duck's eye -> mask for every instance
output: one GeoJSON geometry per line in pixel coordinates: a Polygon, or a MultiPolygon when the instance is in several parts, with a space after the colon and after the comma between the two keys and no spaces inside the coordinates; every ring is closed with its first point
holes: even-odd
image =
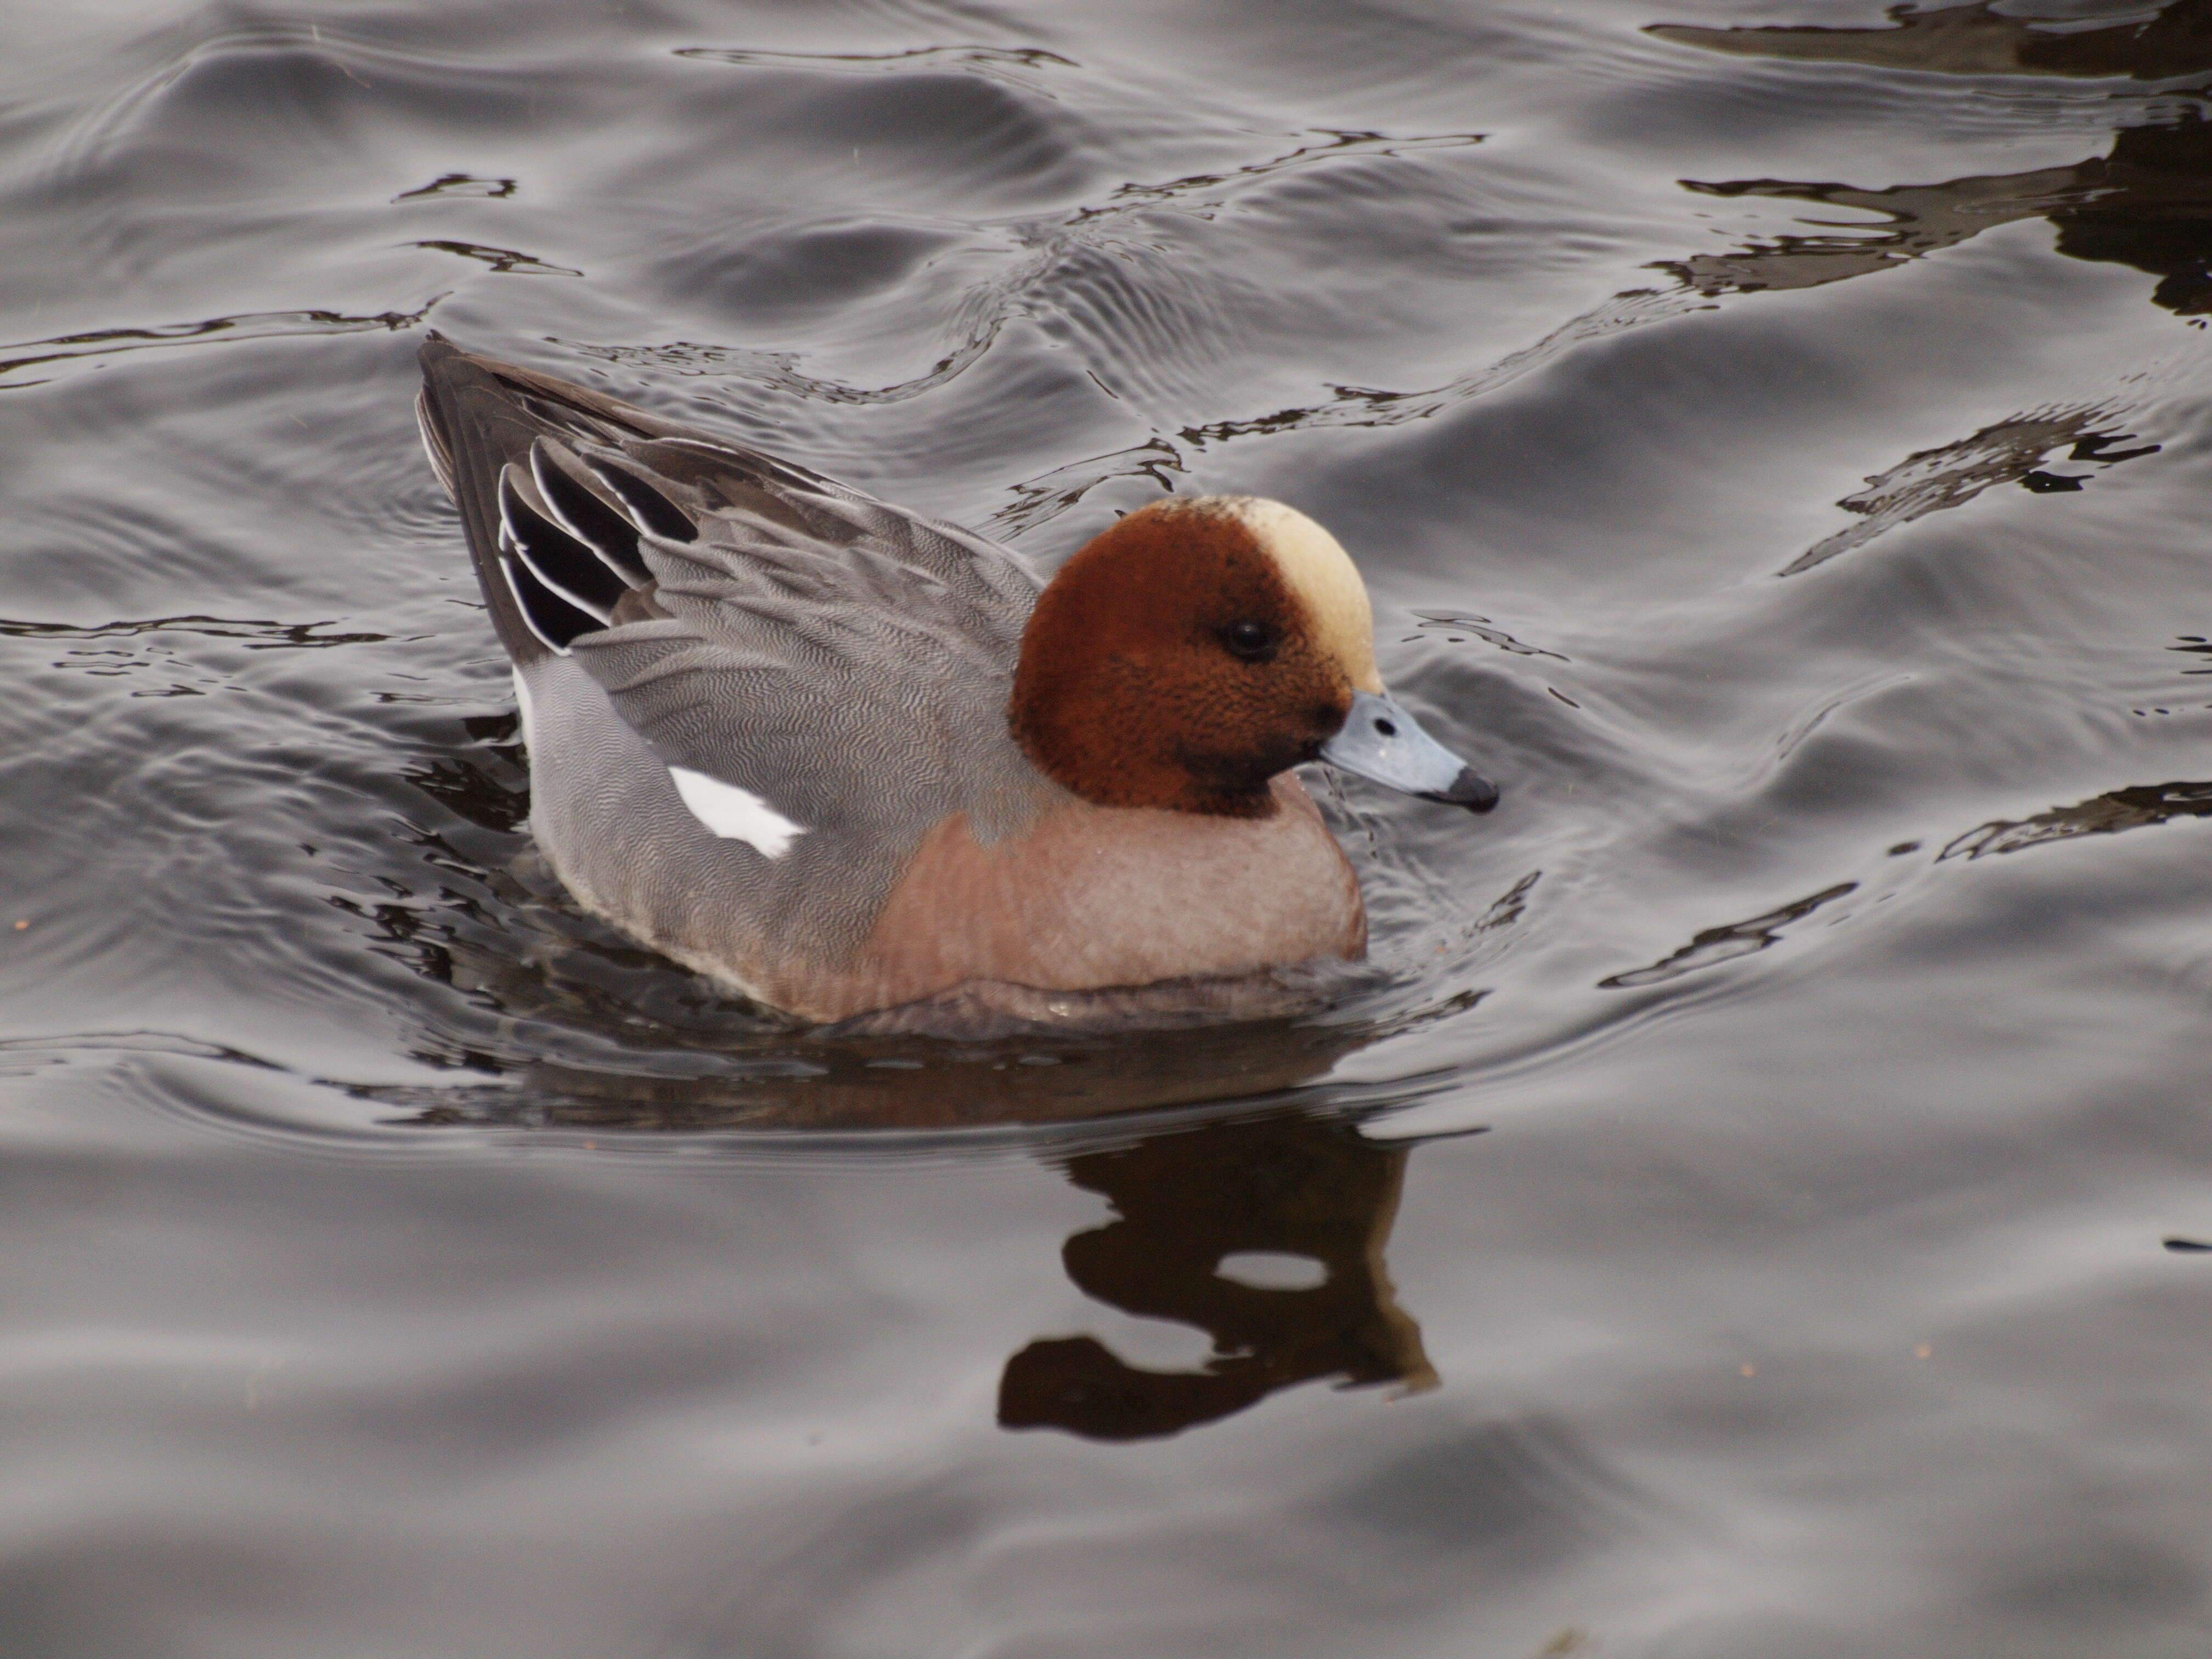
{"type": "Polygon", "coordinates": [[[1219,630],[1218,635],[1225,647],[1237,656],[1247,661],[1261,662],[1272,659],[1279,640],[1276,630],[1260,622],[1243,620],[1231,623],[1219,630]]]}

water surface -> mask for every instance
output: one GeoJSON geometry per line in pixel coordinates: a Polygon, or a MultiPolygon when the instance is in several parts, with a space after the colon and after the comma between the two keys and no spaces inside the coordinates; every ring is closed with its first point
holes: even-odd
{"type": "Polygon", "coordinates": [[[1425,3],[349,4],[110,3],[0,16],[0,652],[13,690],[0,714],[0,1153],[9,1185],[0,1627],[23,1656],[2175,1656],[2212,1650],[2212,1132],[2203,1103],[2212,962],[2212,3],[1425,3]],[[1163,490],[1275,495],[1330,524],[1367,570],[1393,688],[1506,790],[1486,820],[1316,777],[1370,895],[1376,964],[1317,1020],[1120,1039],[825,1042],[734,1004],[575,913],[532,858],[508,677],[412,424],[413,350],[426,327],[746,440],[1054,560],[1163,490]]]}

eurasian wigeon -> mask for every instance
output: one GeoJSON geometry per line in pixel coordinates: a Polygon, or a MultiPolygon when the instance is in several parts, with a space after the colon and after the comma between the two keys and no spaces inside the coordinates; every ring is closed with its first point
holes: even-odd
{"type": "Polygon", "coordinates": [[[550,376],[466,352],[434,335],[422,349],[422,426],[431,459],[456,502],[496,632],[514,664],[538,845],[576,901],[635,939],[750,999],[815,1023],[936,1003],[1051,1019],[1091,995],[1150,987],[1149,1007],[1221,1006],[1218,988],[1295,963],[1364,955],[1367,927],[1358,878],[1291,768],[1318,758],[1425,799],[1486,811],[1498,792],[1419,728],[1377,676],[1368,595],[1351,560],[1326,530],[1286,505],[1247,496],[1169,497],[1123,517],[1073,556],[1048,585],[1011,550],[749,448],[550,376]]]}

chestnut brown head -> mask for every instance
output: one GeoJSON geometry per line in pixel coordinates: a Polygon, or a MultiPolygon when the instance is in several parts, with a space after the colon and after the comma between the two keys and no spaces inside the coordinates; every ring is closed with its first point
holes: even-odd
{"type": "Polygon", "coordinates": [[[1080,797],[1097,805],[1258,817],[1273,811],[1268,781],[1298,763],[1325,757],[1410,792],[1486,810],[1496,793],[1431,741],[1385,692],[1374,663],[1370,602],[1356,568],[1329,532],[1293,508],[1255,497],[1168,498],[1127,516],[1079,550],[1042,593],[1024,632],[1009,715],[1014,736],[1036,766],[1080,797]]]}

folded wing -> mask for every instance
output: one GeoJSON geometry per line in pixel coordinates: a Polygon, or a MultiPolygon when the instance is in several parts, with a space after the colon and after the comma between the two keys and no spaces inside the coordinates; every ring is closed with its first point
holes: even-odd
{"type": "Polygon", "coordinates": [[[421,415],[427,449],[460,507],[477,570],[501,641],[521,669],[564,656],[583,669],[665,764],[760,795],[796,823],[908,839],[956,809],[988,815],[994,802],[1025,798],[1034,777],[1007,734],[1005,712],[1022,630],[1040,586],[1036,574],[1012,551],[735,443],[526,369],[466,353],[434,336],[426,345],[421,415]]]}

